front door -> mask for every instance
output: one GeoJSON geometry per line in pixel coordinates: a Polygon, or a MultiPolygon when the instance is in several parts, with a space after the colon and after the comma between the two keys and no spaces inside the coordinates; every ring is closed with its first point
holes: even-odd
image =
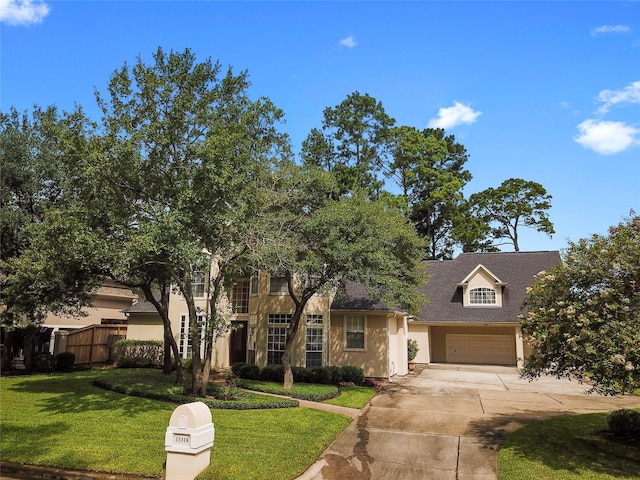
{"type": "Polygon", "coordinates": [[[235,363],[247,361],[247,338],[248,322],[244,321],[240,321],[236,322],[232,322],[233,327],[230,337],[230,349],[229,347],[230,356],[229,361],[231,366],[235,363]]]}

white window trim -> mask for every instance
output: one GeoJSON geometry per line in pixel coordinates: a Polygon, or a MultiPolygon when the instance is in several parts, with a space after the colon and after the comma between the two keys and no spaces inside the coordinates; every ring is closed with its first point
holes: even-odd
{"type": "MultiPolygon", "coordinates": [[[[305,322],[305,332],[304,364],[306,368],[307,362],[307,354],[309,353],[307,349],[307,334],[309,329],[316,329],[321,330],[322,334],[321,351],[320,349],[321,357],[321,366],[325,366],[325,344],[327,336],[325,326],[326,324],[325,319],[325,315],[321,313],[316,314],[307,314],[305,322]],[[312,322],[310,324],[308,320],[310,316],[315,317],[315,318],[320,317],[321,321],[320,323],[312,322]]],[[[313,353],[317,353],[317,351],[313,351],[313,353]]]]}
{"type": "Polygon", "coordinates": [[[272,291],[271,286],[271,281],[273,277],[280,278],[285,278],[285,276],[276,274],[273,273],[275,272],[270,272],[269,275],[269,280],[268,291],[269,295],[277,296],[288,295],[288,288],[285,290],[272,291]]]}
{"type": "Polygon", "coordinates": [[[367,352],[367,315],[345,315],[343,321],[344,339],[343,337],[344,345],[344,351],[355,352],[367,352]],[[349,317],[362,317],[364,320],[363,326],[364,330],[364,348],[359,348],[347,347],[347,332],[348,334],[347,326],[349,317]]]}
{"type": "Polygon", "coordinates": [[[498,292],[494,289],[490,287],[484,286],[475,287],[468,290],[468,295],[469,307],[495,307],[499,306],[498,299],[498,292]],[[493,303],[480,303],[472,301],[472,292],[477,291],[475,290],[492,291],[493,293],[493,303]]]}

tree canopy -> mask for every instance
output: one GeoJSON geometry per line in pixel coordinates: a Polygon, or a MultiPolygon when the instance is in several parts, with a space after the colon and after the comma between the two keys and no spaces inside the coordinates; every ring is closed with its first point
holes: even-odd
{"type": "Polygon", "coordinates": [[[591,382],[595,390],[608,394],[632,392],[640,387],[640,217],[633,212],[623,222],[609,229],[608,235],[595,235],[570,244],[564,255],[564,261],[549,272],[540,272],[524,303],[529,312],[522,319],[523,332],[530,340],[532,352],[526,363],[525,374],[533,378],[545,373],[576,378],[591,382]]]}

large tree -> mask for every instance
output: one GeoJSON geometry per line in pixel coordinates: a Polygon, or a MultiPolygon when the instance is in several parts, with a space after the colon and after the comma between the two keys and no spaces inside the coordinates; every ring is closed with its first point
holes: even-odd
{"type": "Polygon", "coordinates": [[[198,63],[192,51],[166,54],[159,48],[148,66],[140,58],[132,69],[126,65],[113,74],[109,83],[107,97],[97,96],[103,112],[105,145],[97,163],[104,181],[118,200],[113,204],[125,206],[129,220],[125,236],[131,236],[130,242],[122,245],[136,255],[141,265],[150,262],[167,272],[172,284],[177,286],[187,305],[193,356],[193,394],[205,394],[209,374],[213,347],[217,337],[228,327],[228,312],[223,305],[225,289],[245,264],[247,254],[260,237],[256,220],[269,203],[265,198],[269,191],[263,183],[272,164],[277,158],[288,154],[287,140],[274,129],[283,114],[266,99],[250,100],[248,93],[249,85],[247,71],[236,74],[209,60],[198,63]],[[193,278],[203,274],[206,279],[205,295],[207,308],[197,307],[193,278]]]}
{"type": "MultiPolygon", "coordinates": [[[[0,156],[2,160],[2,172],[0,179],[0,285],[2,291],[1,301],[4,307],[1,316],[5,334],[2,365],[10,365],[16,330],[25,331],[25,365],[30,370],[34,334],[49,312],[76,312],[91,299],[85,292],[79,292],[76,286],[86,280],[76,264],[63,271],[45,268],[42,261],[47,259],[41,253],[47,249],[33,250],[34,229],[44,222],[49,211],[70,203],[74,194],[84,183],[78,158],[74,154],[72,146],[80,148],[87,143],[87,132],[92,126],[81,109],[61,113],[54,107],[43,109],[35,107],[32,113],[19,113],[14,109],[0,115],[0,156]]],[[[59,260],[59,254],[53,254],[51,261],[59,260]]]]}
{"type": "Polygon", "coordinates": [[[595,235],[570,244],[564,255],[564,261],[552,270],[538,274],[534,286],[529,289],[524,305],[529,311],[522,319],[523,333],[528,337],[533,352],[526,362],[525,375],[535,378],[544,373],[576,378],[590,382],[595,390],[607,394],[632,392],[640,387],[640,217],[633,212],[623,222],[609,229],[608,235],[595,235]]]}
{"type": "Polygon", "coordinates": [[[316,294],[329,294],[348,281],[358,282],[366,287],[372,297],[382,299],[386,304],[412,312],[417,309],[420,299],[417,289],[424,279],[420,267],[422,243],[414,228],[398,209],[388,207],[385,201],[370,199],[365,191],[335,198],[335,183],[331,175],[314,167],[297,170],[292,166],[293,173],[284,182],[282,201],[272,217],[272,229],[275,233],[265,249],[264,266],[283,272],[287,279],[289,294],[295,306],[288,330],[282,362],[285,373],[284,388],[291,388],[293,381],[291,366],[291,354],[307,303],[316,294]]]}
{"type": "Polygon", "coordinates": [[[302,158],[305,164],[317,166],[333,172],[339,183],[341,193],[348,193],[357,190],[366,190],[371,197],[378,197],[384,182],[383,173],[387,163],[389,139],[389,130],[396,121],[387,115],[381,103],[367,93],[363,95],[356,91],[335,107],[325,108],[321,129],[313,129],[302,145],[302,158]]]}
{"type": "Polygon", "coordinates": [[[459,241],[452,235],[455,220],[462,216],[463,200],[462,190],[471,177],[470,171],[463,169],[468,157],[465,147],[456,142],[454,135],[446,135],[443,129],[425,129],[421,131],[413,127],[401,126],[391,130],[391,142],[392,162],[389,167],[389,176],[394,179],[400,188],[407,205],[409,215],[421,235],[427,239],[427,252],[425,256],[430,259],[451,258],[455,244],[459,241]]]}
{"type": "Polygon", "coordinates": [[[515,251],[519,251],[519,233],[521,227],[531,228],[539,232],[552,236],[555,232],[547,213],[551,206],[551,196],[541,184],[517,178],[512,178],[505,181],[497,188],[489,188],[481,192],[471,195],[468,202],[475,217],[489,226],[488,234],[493,240],[493,245],[512,244],[515,251]]]}

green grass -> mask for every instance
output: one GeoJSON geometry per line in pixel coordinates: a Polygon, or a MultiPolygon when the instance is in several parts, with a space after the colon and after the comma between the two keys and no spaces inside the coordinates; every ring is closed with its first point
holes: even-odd
{"type": "Polygon", "coordinates": [[[377,394],[373,388],[360,386],[340,386],[340,396],[325,401],[324,403],[341,406],[359,409],[364,408],[369,401],[377,394]]]}
{"type": "MultiPolygon", "coordinates": [[[[0,401],[2,408],[0,419],[0,456],[2,461],[54,466],[71,469],[127,473],[159,477],[163,475],[163,464],[166,459],[164,437],[169,419],[177,404],[126,395],[101,389],[93,385],[92,381],[109,373],[101,370],[63,374],[0,378],[0,401]]],[[[301,474],[352,420],[348,417],[310,409],[289,408],[264,410],[212,410],[215,434],[210,467],[198,478],[222,480],[245,479],[289,479],[301,474]]]]}
{"type": "Polygon", "coordinates": [[[640,448],[615,442],[607,436],[607,412],[554,418],[526,426],[510,434],[499,453],[498,470],[500,480],[583,480],[636,479],[640,478],[640,448]]]}

